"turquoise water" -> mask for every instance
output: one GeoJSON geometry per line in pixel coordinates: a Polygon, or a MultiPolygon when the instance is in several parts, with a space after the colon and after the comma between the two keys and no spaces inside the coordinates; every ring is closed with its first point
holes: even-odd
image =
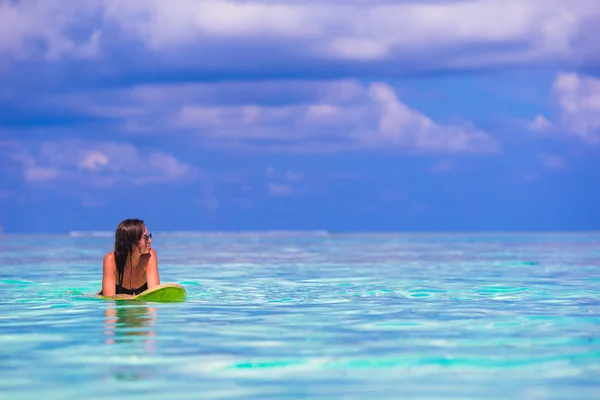
{"type": "Polygon", "coordinates": [[[110,234],[50,236],[0,235],[0,399],[104,399],[112,397],[167,399],[381,399],[416,398],[431,399],[596,399],[600,390],[600,234],[544,234],[434,235],[384,234],[338,235],[322,233],[214,234],[154,232],[154,246],[158,252],[161,281],[184,284],[189,294],[187,303],[121,304],[89,298],[100,286],[102,256],[112,247],[110,234]]]}

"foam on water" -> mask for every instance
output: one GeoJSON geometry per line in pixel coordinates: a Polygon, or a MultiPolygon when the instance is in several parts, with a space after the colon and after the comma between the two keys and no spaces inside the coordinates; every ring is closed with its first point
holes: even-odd
{"type": "Polygon", "coordinates": [[[218,234],[175,233],[154,234],[162,281],[182,283],[188,291],[187,303],[161,304],[117,304],[88,297],[99,289],[102,257],[112,244],[111,236],[99,233],[58,236],[0,235],[0,398],[43,399],[128,397],[168,399],[287,398],[418,398],[463,399],[468,398],[595,399],[600,388],[600,234],[461,234],[451,235],[282,233],[218,234]]]}

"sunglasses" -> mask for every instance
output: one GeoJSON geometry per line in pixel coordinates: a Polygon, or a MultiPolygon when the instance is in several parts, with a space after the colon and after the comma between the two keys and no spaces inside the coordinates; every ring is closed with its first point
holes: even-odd
{"type": "Polygon", "coordinates": [[[152,233],[148,233],[150,234],[144,235],[143,234],[142,239],[144,239],[144,240],[147,244],[149,240],[152,239],[152,233]]]}

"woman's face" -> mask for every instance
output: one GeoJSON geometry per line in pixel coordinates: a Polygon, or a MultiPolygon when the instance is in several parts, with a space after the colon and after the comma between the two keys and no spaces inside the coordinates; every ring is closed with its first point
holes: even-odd
{"type": "Polygon", "coordinates": [[[141,239],[140,240],[139,244],[140,250],[142,254],[146,254],[150,253],[151,249],[152,238],[152,234],[148,232],[148,231],[145,225],[144,228],[144,232],[141,239]]]}

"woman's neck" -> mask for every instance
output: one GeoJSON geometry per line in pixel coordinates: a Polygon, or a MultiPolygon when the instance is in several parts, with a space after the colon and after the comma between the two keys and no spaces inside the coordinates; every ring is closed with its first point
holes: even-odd
{"type": "Polygon", "coordinates": [[[131,260],[131,267],[134,268],[138,263],[141,256],[141,252],[136,248],[134,247],[131,251],[130,256],[131,254],[130,262],[131,260]]]}

